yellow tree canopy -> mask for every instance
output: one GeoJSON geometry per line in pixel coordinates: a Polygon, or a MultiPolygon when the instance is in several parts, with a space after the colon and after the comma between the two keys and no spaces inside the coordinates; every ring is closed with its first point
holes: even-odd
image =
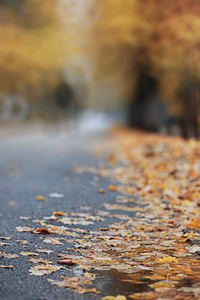
{"type": "Polygon", "coordinates": [[[1,36],[0,57],[0,90],[3,92],[23,92],[27,89],[34,88],[43,83],[47,85],[53,84],[56,79],[56,72],[60,69],[63,59],[61,43],[61,37],[56,18],[54,6],[54,1],[42,0],[44,1],[32,0],[26,0],[23,4],[17,11],[11,7],[2,7],[1,14],[5,17],[1,18],[0,27],[1,36]]]}

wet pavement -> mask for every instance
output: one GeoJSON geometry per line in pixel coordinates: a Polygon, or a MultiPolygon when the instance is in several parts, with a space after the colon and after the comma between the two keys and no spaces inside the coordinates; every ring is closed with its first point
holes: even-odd
{"type": "MultiPolygon", "coordinates": [[[[13,237],[9,239],[1,239],[0,252],[5,254],[17,254],[18,258],[9,258],[5,256],[0,256],[0,265],[13,267],[7,268],[0,268],[0,299],[4,300],[21,299],[27,300],[32,299],[42,300],[65,299],[75,300],[82,299],[100,299],[104,296],[113,295],[126,295],[128,300],[130,294],[146,292],[147,296],[152,290],[151,285],[153,281],[147,277],[153,274],[151,269],[144,268],[141,263],[130,268],[120,270],[123,259],[129,263],[127,256],[129,250],[119,253],[120,243],[124,242],[127,232],[120,232],[120,240],[115,243],[116,233],[108,238],[106,231],[109,226],[118,226],[117,209],[113,214],[106,217],[105,210],[105,203],[110,204],[115,203],[117,193],[109,192],[102,193],[97,191],[109,191],[109,186],[115,183],[107,176],[93,171],[98,169],[107,164],[106,158],[112,153],[112,139],[108,132],[103,131],[93,132],[81,132],[74,130],[63,130],[63,126],[59,129],[55,127],[44,127],[31,130],[25,130],[23,135],[17,130],[10,136],[4,132],[1,136],[0,157],[0,189],[1,193],[0,202],[0,237],[13,237]],[[20,231],[18,227],[35,228],[48,226],[49,230],[59,225],[55,212],[66,212],[71,218],[66,217],[64,225],[69,229],[69,238],[64,235],[59,235],[59,241],[63,243],[58,245],[50,243],[44,244],[45,234],[33,234],[31,230],[20,231]],[[49,275],[37,276],[30,274],[30,269],[35,265],[29,260],[41,256],[46,260],[57,262],[60,257],[69,257],[77,263],[73,266],[63,264],[61,269],[49,275]],[[62,277],[67,278],[75,277],[81,280],[85,276],[90,279],[90,272],[94,278],[90,284],[102,293],[92,293],[80,294],[80,287],[77,288],[78,293],[71,288],[62,287],[49,283],[47,279],[60,281],[62,277]],[[88,268],[88,257],[93,262],[98,259],[95,253],[100,253],[101,257],[106,259],[98,265],[95,261],[95,268],[88,268]],[[110,251],[101,250],[103,237],[110,244],[110,251]],[[110,260],[119,261],[119,269],[116,265],[110,266],[110,260]],[[102,237],[99,233],[99,229],[106,232],[102,237]],[[20,253],[31,252],[29,257],[20,253]],[[43,196],[44,200],[37,200],[37,196],[43,196]],[[76,241],[71,238],[76,234],[76,241]],[[78,264],[85,265],[79,269],[78,264]],[[44,249],[52,252],[46,253],[44,249]],[[98,250],[98,238],[100,243],[98,250]],[[85,258],[81,256],[86,253],[85,258]],[[107,149],[104,154],[103,149],[107,149]]],[[[137,215],[133,209],[120,216],[126,220],[134,219],[137,215]]],[[[191,287],[192,283],[184,278],[177,283],[177,288],[191,287]]],[[[129,206],[134,209],[135,203],[129,206]]],[[[87,289],[87,285],[82,285],[87,289]]]]}

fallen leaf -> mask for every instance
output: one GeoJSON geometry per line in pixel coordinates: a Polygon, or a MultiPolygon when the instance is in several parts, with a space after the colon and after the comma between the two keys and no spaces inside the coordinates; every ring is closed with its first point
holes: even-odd
{"type": "Polygon", "coordinates": [[[25,227],[19,226],[15,228],[17,229],[16,230],[19,232],[24,232],[33,231],[34,229],[35,228],[25,227]]]}
{"type": "Polygon", "coordinates": [[[165,276],[159,275],[151,275],[149,276],[145,276],[145,278],[148,278],[154,280],[164,280],[167,278],[165,276]]]}
{"type": "Polygon", "coordinates": [[[8,240],[12,238],[14,236],[8,236],[6,237],[0,237],[0,239],[4,240],[8,240]]]}
{"type": "Polygon", "coordinates": [[[100,194],[104,194],[105,192],[105,190],[103,189],[99,189],[98,192],[100,194]]]}
{"type": "Polygon", "coordinates": [[[14,267],[11,265],[7,265],[9,266],[5,265],[0,265],[0,268],[12,269],[14,267]]]}
{"type": "Polygon", "coordinates": [[[156,259],[156,262],[161,263],[167,263],[176,262],[179,260],[176,258],[171,256],[167,256],[165,257],[160,259],[156,259]]]}
{"type": "Polygon", "coordinates": [[[113,296],[106,296],[101,299],[105,300],[127,300],[126,296],[120,295],[116,296],[117,297],[113,296]]]}
{"type": "Polygon", "coordinates": [[[40,195],[39,194],[36,198],[36,200],[41,201],[45,201],[45,200],[44,196],[40,195]]]}
{"type": "Polygon", "coordinates": [[[43,240],[44,243],[48,243],[56,245],[63,245],[63,243],[57,238],[47,238],[43,240]]]}
{"type": "Polygon", "coordinates": [[[40,254],[31,252],[24,252],[22,251],[18,254],[21,254],[23,256],[37,256],[40,254]]]}
{"type": "Polygon", "coordinates": [[[53,252],[52,250],[47,249],[43,249],[37,248],[36,251],[38,252],[45,253],[49,254],[53,252]]]}
{"type": "Polygon", "coordinates": [[[45,264],[43,265],[37,265],[30,268],[29,272],[31,273],[30,275],[40,276],[53,273],[54,272],[62,268],[62,267],[54,265],[45,264]]]}
{"type": "Polygon", "coordinates": [[[52,261],[46,260],[41,257],[37,258],[30,258],[30,260],[28,261],[35,263],[39,263],[50,264],[54,263],[52,261]]]}
{"type": "Polygon", "coordinates": [[[118,188],[117,187],[113,185],[109,185],[109,190],[112,191],[118,191],[118,188]]]}
{"type": "Polygon", "coordinates": [[[60,216],[67,216],[68,214],[69,213],[65,213],[61,211],[56,212],[55,210],[53,213],[53,215],[60,216]]]}
{"type": "Polygon", "coordinates": [[[87,280],[84,276],[80,276],[78,277],[63,277],[63,281],[60,281],[51,279],[47,279],[48,282],[54,285],[56,285],[62,287],[71,288],[75,291],[74,292],[81,294],[86,293],[101,293],[95,288],[84,288],[80,286],[85,285],[87,285],[92,283],[91,280],[87,280]]]}
{"type": "Polygon", "coordinates": [[[75,265],[77,263],[73,262],[70,258],[66,258],[58,261],[56,262],[60,264],[65,264],[71,266],[75,265]]]}
{"type": "Polygon", "coordinates": [[[200,229],[200,220],[195,220],[193,221],[192,221],[185,226],[192,228],[200,229]]]}
{"type": "Polygon", "coordinates": [[[164,288],[166,287],[171,288],[175,286],[172,284],[160,282],[156,282],[156,283],[150,285],[151,287],[156,288],[164,288]]]}
{"type": "Polygon", "coordinates": [[[16,254],[12,254],[2,253],[0,251],[0,256],[7,258],[17,258],[20,257],[16,254]]]}
{"type": "Polygon", "coordinates": [[[43,234],[47,235],[51,233],[50,232],[48,229],[42,228],[36,228],[38,229],[31,231],[34,233],[43,234]]]}
{"type": "Polygon", "coordinates": [[[29,242],[25,240],[18,240],[16,241],[22,244],[29,244],[29,242]]]}
{"type": "Polygon", "coordinates": [[[11,245],[9,243],[1,242],[0,241],[0,246],[4,246],[11,245]]]}
{"type": "Polygon", "coordinates": [[[200,246],[195,246],[188,248],[190,249],[189,252],[192,253],[200,252],[200,246]]]}

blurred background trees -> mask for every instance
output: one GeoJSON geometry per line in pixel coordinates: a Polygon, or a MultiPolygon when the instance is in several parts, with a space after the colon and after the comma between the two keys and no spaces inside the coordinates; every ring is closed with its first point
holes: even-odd
{"type": "MultiPolygon", "coordinates": [[[[0,0],[0,22],[2,42],[0,48],[0,91],[2,95],[16,93],[24,95],[31,104],[31,114],[37,111],[36,106],[40,105],[40,112],[55,110],[55,90],[64,80],[70,88],[77,106],[111,111],[128,107],[133,117],[130,107],[134,107],[140,89],[143,90],[142,78],[151,78],[151,82],[156,83],[156,98],[164,102],[166,111],[163,115],[163,124],[169,124],[169,120],[176,120],[181,128],[182,132],[186,137],[199,135],[199,87],[200,73],[199,69],[200,25],[200,5],[198,0],[179,0],[175,1],[157,0],[117,0],[55,0],[51,1],[27,0],[0,0]],[[167,121],[166,114],[169,116],[167,121]]],[[[141,119],[146,120],[148,114],[141,114],[141,119]]],[[[150,112],[154,117],[155,113],[150,104],[150,112]]],[[[162,114],[157,105],[157,115],[162,114]]],[[[162,121],[159,126],[158,131],[162,126],[162,121]]]]}

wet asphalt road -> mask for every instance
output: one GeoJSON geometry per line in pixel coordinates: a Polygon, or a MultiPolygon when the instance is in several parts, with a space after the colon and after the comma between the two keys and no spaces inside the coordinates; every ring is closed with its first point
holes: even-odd
{"type": "MultiPolygon", "coordinates": [[[[0,141],[0,237],[13,236],[9,241],[0,240],[0,242],[9,242],[8,246],[0,246],[0,252],[19,254],[22,251],[36,252],[37,247],[52,249],[54,252],[48,255],[42,254],[43,258],[55,259],[57,254],[67,252],[66,250],[70,245],[66,243],[58,247],[50,244],[42,245],[41,236],[24,232],[21,233],[16,231],[16,226],[34,226],[31,220],[21,220],[20,216],[31,217],[32,220],[36,219],[41,219],[45,216],[49,216],[55,211],[80,212],[80,206],[91,206],[97,209],[103,209],[102,203],[114,201],[115,195],[106,193],[102,195],[98,194],[97,190],[101,188],[107,189],[110,183],[108,179],[98,177],[94,180],[95,175],[90,173],[78,174],[74,173],[71,169],[75,167],[86,166],[99,166],[104,160],[95,158],[94,153],[94,145],[101,144],[108,138],[108,134],[104,133],[88,133],[81,134],[75,131],[58,131],[52,128],[43,132],[20,135],[15,134],[10,137],[7,133],[0,141]],[[65,196],[62,198],[53,198],[49,197],[49,193],[60,193],[65,196]],[[44,201],[36,201],[37,195],[42,195],[48,200],[44,201]],[[29,242],[28,246],[20,244],[17,240],[26,240],[29,242]]],[[[29,275],[29,271],[31,263],[27,257],[19,255],[17,259],[11,259],[0,257],[0,265],[14,265],[12,270],[0,268],[0,299],[3,300],[33,299],[42,300],[46,299],[50,300],[57,299],[101,299],[102,295],[82,294],[84,295],[76,294],[72,290],[50,285],[43,276],[33,276],[29,275]]],[[[59,278],[66,275],[77,276],[79,275],[76,270],[65,269],[54,273],[53,278],[59,278]]],[[[102,226],[107,226],[106,220],[103,225],[97,222],[89,228],[96,229],[102,226]]],[[[96,287],[102,290],[107,283],[100,281],[96,283],[96,287]]],[[[105,294],[112,294],[113,285],[109,285],[105,294]]],[[[110,217],[109,222],[114,221],[110,217]]]]}

